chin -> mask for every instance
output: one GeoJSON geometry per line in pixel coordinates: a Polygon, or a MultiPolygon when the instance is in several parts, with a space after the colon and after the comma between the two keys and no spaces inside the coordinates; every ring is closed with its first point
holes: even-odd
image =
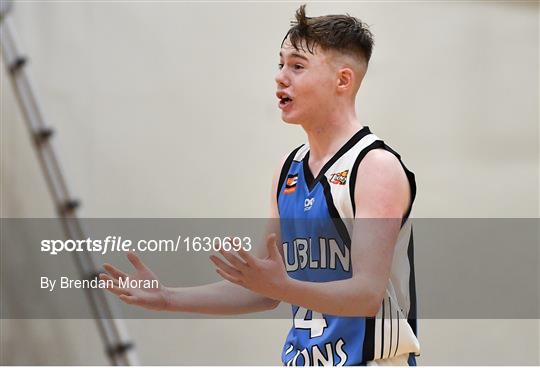
{"type": "Polygon", "coordinates": [[[282,120],[283,122],[287,124],[294,125],[300,125],[302,124],[296,121],[290,121],[283,119],[282,120]]]}
{"type": "Polygon", "coordinates": [[[288,124],[297,125],[301,125],[301,123],[298,118],[293,117],[285,116],[282,113],[282,121],[288,124]]]}

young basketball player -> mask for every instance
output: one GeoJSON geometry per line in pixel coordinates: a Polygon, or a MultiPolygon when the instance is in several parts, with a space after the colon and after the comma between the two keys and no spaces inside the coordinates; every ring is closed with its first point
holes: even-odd
{"type": "MultiPolygon", "coordinates": [[[[271,200],[272,218],[280,218],[280,241],[273,232],[268,237],[266,246],[254,252],[221,252],[222,257],[210,256],[217,271],[225,280],[214,284],[184,288],[119,288],[118,279],[128,275],[109,264],[103,265],[108,274],[102,274],[103,279],[114,281],[116,286],[109,289],[125,302],[151,309],[216,314],[241,314],[275,308],[281,301],[292,304],[293,325],[286,339],[281,356],[284,365],[416,365],[415,358],[420,352],[416,332],[416,302],[413,257],[413,242],[410,215],[416,191],[414,175],[403,165],[399,155],[358,121],[355,110],[355,98],[367,69],[373,46],[372,34],[362,22],[347,15],[333,15],[309,18],[305,13],[305,5],[296,12],[296,20],[282,42],[276,93],[284,122],[301,125],[307,135],[308,143],[297,148],[288,155],[275,174],[271,200]]],[[[158,280],[133,252],[127,256],[137,271],[130,278],[145,280],[158,280]]]]}

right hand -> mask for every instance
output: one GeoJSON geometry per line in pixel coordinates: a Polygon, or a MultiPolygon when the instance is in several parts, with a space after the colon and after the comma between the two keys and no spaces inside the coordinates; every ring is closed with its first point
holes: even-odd
{"type": "Polygon", "coordinates": [[[108,273],[100,273],[100,280],[111,280],[115,285],[106,289],[119,297],[124,303],[140,306],[147,309],[156,310],[166,310],[169,304],[168,299],[168,289],[161,284],[156,276],[140,259],[134,252],[128,252],[127,257],[135,269],[135,274],[129,275],[109,264],[104,264],[103,267],[108,273]],[[128,276],[130,280],[136,280],[141,287],[128,287],[123,288],[119,286],[119,279],[125,280],[128,276]],[[158,281],[158,287],[148,288],[142,287],[145,284],[138,281],[158,281]]]}

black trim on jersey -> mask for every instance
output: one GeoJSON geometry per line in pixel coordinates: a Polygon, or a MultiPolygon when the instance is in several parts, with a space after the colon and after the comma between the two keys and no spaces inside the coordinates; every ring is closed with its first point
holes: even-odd
{"type": "Polygon", "coordinates": [[[408,218],[411,212],[413,203],[415,199],[417,190],[415,177],[414,173],[409,170],[408,169],[404,164],[401,159],[401,156],[395,151],[390,147],[385,144],[385,149],[394,154],[398,159],[401,165],[405,172],[408,179],[411,191],[411,197],[410,204],[406,213],[406,214],[403,219],[402,224],[403,225],[408,218]]]}
{"type": "Polygon", "coordinates": [[[393,329],[392,311],[391,304],[391,298],[389,297],[388,299],[389,303],[389,307],[390,325],[390,337],[389,341],[390,341],[388,358],[390,358],[391,354],[392,345],[393,329]]]}
{"type": "Polygon", "coordinates": [[[315,179],[310,169],[308,163],[309,159],[310,151],[308,151],[304,158],[304,174],[309,191],[312,191],[318,181],[324,176],[326,172],[335,162],[355,145],[359,141],[365,136],[371,133],[371,132],[368,126],[365,126],[352,136],[323,166],[315,179]]]}
{"type": "Polygon", "coordinates": [[[385,312],[385,301],[383,298],[382,310],[381,329],[381,346],[380,359],[383,359],[384,345],[384,330],[385,312]]]}
{"type": "Polygon", "coordinates": [[[327,205],[330,215],[339,234],[343,240],[346,246],[350,249],[351,243],[351,239],[348,230],[335,205],[331,193],[331,188],[325,176],[320,181],[323,187],[323,190],[327,205]]]}
{"type": "Polygon", "coordinates": [[[304,178],[309,191],[311,192],[314,186],[314,184],[315,180],[311,171],[308,164],[310,152],[308,151],[304,157],[302,162],[303,166],[304,178]]]}
{"type": "Polygon", "coordinates": [[[410,238],[407,252],[408,256],[410,271],[409,283],[410,303],[410,307],[408,315],[408,322],[411,327],[413,331],[415,336],[417,336],[417,317],[416,294],[415,282],[414,259],[414,246],[413,233],[411,228],[410,238]]]}
{"type": "MultiPolygon", "coordinates": [[[[397,338],[395,351],[394,353],[394,357],[397,353],[399,344],[400,330],[400,321],[399,310],[396,310],[397,314],[397,338]]],[[[399,304],[398,307],[399,309],[399,304]]]]}
{"type": "Polygon", "coordinates": [[[277,188],[276,199],[277,200],[279,200],[279,195],[281,191],[283,184],[285,181],[291,165],[294,158],[299,149],[303,147],[303,143],[302,145],[293,150],[289,155],[285,161],[283,165],[281,170],[277,188]]]}
{"type": "Polygon", "coordinates": [[[409,206],[405,215],[402,220],[401,226],[403,226],[411,212],[416,195],[417,188],[414,173],[407,169],[407,168],[403,163],[399,154],[381,140],[377,140],[362,150],[353,164],[349,185],[350,194],[354,216],[356,212],[355,192],[356,179],[359,165],[369,151],[380,148],[386,150],[395,155],[407,176],[411,192],[411,197],[409,206]]]}
{"type": "Polygon", "coordinates": [[[363,360],[361,365],[366,365],[367,362],[374,360],[374,352],[375,330],[375,317],[365,317],[365,334],[363,344],[363,360]]]}

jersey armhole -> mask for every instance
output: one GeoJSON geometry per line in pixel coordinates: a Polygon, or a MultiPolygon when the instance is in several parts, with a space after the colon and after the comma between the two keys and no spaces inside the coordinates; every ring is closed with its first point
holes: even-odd
{"type": "Polygon", "coordinates": [[[405,215],[402,220],[402,227],[409,217],[412,210],[412,208],[416,195],[416,182],[414,173],[409,170],[404,164],[401,159],[400,155],[390,147],[384,144],[384,149],[394,154],[398,159],[407,177],[409,183],[410,189],[410,194],[411,196],[409,205],[405,215]]]}
{"type": "Polygon", "coordinates": [[[356,212],[355,195],[355,188],[358,169],[360,163],[367,153],[374,149],[384,149],[394,154],[399,161],[407,177],[411,192],[411,196],[408,209],[402,220],[402,227],[408,218],[411,212],[413,203],[416,196],[416,187],[415,174],[409,171],[403,163],[399,154],[387,145],[381,140],[377,140],[360,152],[353,165],[349,185],[350,195],[354,218],[356,212]]]}

